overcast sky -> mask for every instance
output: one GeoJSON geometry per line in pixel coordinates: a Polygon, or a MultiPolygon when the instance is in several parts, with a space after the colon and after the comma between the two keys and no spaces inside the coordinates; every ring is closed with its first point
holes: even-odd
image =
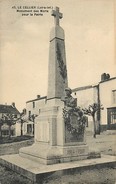
{"type": "Polygon", "coordinates": [[[65,33],[66,58],[67,62],[68,76],[69,87],[73,88],[93,84],[99,82],[101,74],[105,72],[110,74],[111,77],[116,76],[115,40],[114,9],[115,9],[113,0],[33,0],[0,0],[0,13],[1,30],[0,39],[1,39],[0,50],[0,104],[10,104],[14,101],[18,109],[21,110],[25,107],[27,101],[36,98],[36,95],[40,94],[42,96],[47,94],[48,65],[49,45],[49,34],[51,29],[54,25],[54,19],[51,15],[52,7],[59,6],[60,10],[63,14],[63,19],[60,20],[60,26],[64,29],[65,33]],[[26,6],[51,6],[50,11],[42,16],[23,16],[11,7],[16,6],[26,6]]]}

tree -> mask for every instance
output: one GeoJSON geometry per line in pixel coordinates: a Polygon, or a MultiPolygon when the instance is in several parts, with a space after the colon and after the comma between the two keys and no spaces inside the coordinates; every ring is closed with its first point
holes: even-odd
{"type": "Polygon", "coordinates": [[[25,122],[29,123],[27,122],[32,121],[33,123],[33,134],[34,136],[34,121],[37,116],[38,115],[34,114],[27,116],[26,113],[26,109],[24,109],[23,109],[21,114],[20,112],[20,118],[17,120],[20,120],[21,126],[21,136],[23,136],[23,126],[24,122],[25,122]]]}
{"type": "Polygon", "coordinates": [[[20,115],[20,119],[21,127],[21,136],[23,136],[23,124],[25,121],[23,118],[24,115],[23,111],[20,115]]]}
{"type": "Polygon", "coordinates": [[[6,123],[9,127],[9,140],[11,137],[11,126],[15,124],[17,119],[14,114],[5,114],[1,117],[3,118],[1,119],[3,123],[6,123]]]}
{"type": "Polygon", "coordinates": [[[90,107],[83,109],[84,113],[85,114],[91,116],[92,116],[94,127],[94,133],[93,137],[96,138],[96,130],[95,117],[96,112],[97,112],[104,109],[103,106],[98,103],[94,103],[91,105],[88,106],[90,107]]]}
{"type": "Polygon", "coordinates": [[[0,121],[0,138],[2,138],[2,132],[1,128],[3,124],[3,120],[1,116],[0,121]]]}
{"type": "Polygon", "coordinates": [[[21,124],[21,136],[23,136],[23,126],[24,122],[28,122],[27,118],[26,117],[26,109],[22,109],[24,110],[20,113],[20,117],[16,120],[19,120],[21,124]]]}
{"type": "Polygon", "coordinates": [[[34,134],[34,128],[35,118],[39,115],[35,114],[33,114],[29,116],[29,120],[33,122],[33,136],[34,134]]]}
{"type": "Polygon", "coordinates": [[[33,123],[33,136],[34,134],[34,123],[35,119],[38,115],[35,114],[29,115],[29,117],[26,116],[26,109],[23,109],[22,113],[20,114],[20,118],[19,118],[21,125],[21,137],[23,134],[23,123],[26,122],[28,123],[28,121],[32,121],[33,123]]]}

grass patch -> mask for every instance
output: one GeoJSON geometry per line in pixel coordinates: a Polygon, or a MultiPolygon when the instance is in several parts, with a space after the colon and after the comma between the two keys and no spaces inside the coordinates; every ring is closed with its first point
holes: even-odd
{"type": "Polygon", "coordinates": [[[11,143],[23,141],[31,139],[33,136],[27,135],[22,135],[24,136],[11,137],[9,140],[9,137],[4,137],[0,138],[0,144],[11,143]]]}

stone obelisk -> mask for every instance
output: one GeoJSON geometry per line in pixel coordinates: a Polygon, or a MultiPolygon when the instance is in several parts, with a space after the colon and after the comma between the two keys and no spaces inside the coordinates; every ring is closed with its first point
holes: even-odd
{"type": "Polygon", "coordinates": [[[38,161],[39,163],[48,164],[52,164],[64,162],[68,162],[81,159],[86,159],[88,156],[88,147],[84,141],[79,141],[76,136],[73,140],[72,135],[66,128],[63,115],[64,102],[60,99],[64,94],[64,89],[68,86],[67,79],[66,57],[65,53],[64,32],[59,25],[59,19],[62,18],[62,14],[59,12],[59,8],[57,6],[56,9],[51,12],[54,17],[55,21],[55,27],[52,28],[50,35],[50,41],[49,60],[48,83],[48,89],[47,100],[45,104],[38,109],[39,115],[35,120],[35,143],[31,147],[21,148],[19,154],[23,157],[34,160],[38,161]],[[68,141],[67,139],[68,136],[68,141]]]}
{"type": "Polygon", "coordinates": [[[59,12],[59,8],[57,7],[53,10],[51,15],[55,17],[54,18],[55,26],[51,29],[50,36],[50,41],[49,56],[49,60],[48,77],[48,91],[47,98],[48,100],[53,99],[61,99],[62,95],[63,97],[64,89],[68,86],[66,61],[65,46],[65,39],[64,30],[60,27],[59,23],[59,19],[63,18],[62,17],[62,13],[59,12]]]}

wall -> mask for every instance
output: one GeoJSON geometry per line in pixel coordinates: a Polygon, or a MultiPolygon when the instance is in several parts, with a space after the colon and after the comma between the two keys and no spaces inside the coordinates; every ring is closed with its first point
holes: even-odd
{"type": "Polygon", "coordinates": [[[40,99],[42,98],[39,99],[34,101],[27,102],[26,104],[26,108],[27,114],[26,112],[27,116],[29,115],[29,111],[31,111],[31,115],[34,114],[39,114],[39,110],[46,102],[46,98],[44,98],[40,99]],[[33,109],[33,102],[35,103],[35,107],[33,109]]]}
{"type": "Polygon", "coordinates": [[[116,78],[112,79],[108,80],[109,81],[102,82],[99,84],[100,98],[101,104],[103,104],[104,110],[101,111],[101,124],[103,125],[107,124],[107,108],[109,107],[116,106],[116,103],[113,103],[113,95],[112,90],[116,90],[116,78]]]}
{"type": "Polygon", "coordinates": [[[80,90],[76,90],[78,91],[73,92],[72,96],[75,98],[77,98],[77,106],[79,106],[83,108],[87,108],[88,106],[88,105],[92,104],[94,100],[93,101],[94,91],[92,87],[91,88],[80,90]]]}
{"type": "MultiPolygon", "coordinates": [[[[80,106],[82,108],[87,108],[89,105],[95,103],[93,102],[98,102],[98,90],[97,85],[93,86],[87,86],[80,88],[74,89],[72,95],[74,98],[77,98],[77,106],[80,106]]],[[[93,133],[93,121],[91,116],[88,116],[88,127],[85,129],[88,131],[92,131],[93,133]]]]}
{"type": "Polygon", "coordinates": [[[14,126],[15,126],[15,136],[20,136],[21,134],[21,123],[17,122],[16,123],[14,126]]]}
{"type": "Polygon", "coordinates": [[[22,130],[23,128],[23,135],[26,135],[27,133],[27,122],[24,122],[23,125],[22,130]]]}
{"type": "Polygon", "coordinates": [[[29,146],[33,144],[33,139],[31,139],[29,140],[23,141],[11,143],[9,144],[10,143],[6,144],[1,144],[0,147],[0,155],[16,154],[20,153],[19,152],[19,149],[23,147],[29,146]]]}
{"type": "Polygon", "coordinates": [[[23,135],[27,135],[28,134],[33,135],[34,132],[33,127],[34,129],[33,124],[32,120],[29,120],[29,110],[31,113],[30,115],[34,115],[32,114],[37,115],[39,114],[39,109],[44,106],[44,105],[46,102],[46,97],[42,97],[34,100],[32,100],[27,102],[26,105],[26,113],[24,119],[26,119],[26,122],[23,123],[23,135]],[[31,125],[32,132],[29,133],[27,127],[29,125],[31,125]],[[33,105],[34,102],[34,107],[33,105]]]}

